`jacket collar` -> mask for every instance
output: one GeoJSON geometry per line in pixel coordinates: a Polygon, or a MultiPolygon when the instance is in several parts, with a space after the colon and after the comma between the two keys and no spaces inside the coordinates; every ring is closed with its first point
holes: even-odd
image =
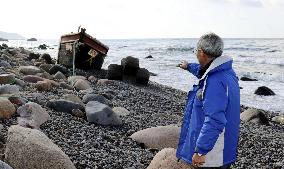
{"type": "Polygon", "coordinates": [[[218,57],[215,59],[214,60],[206,71],[203,75],[199,81],[204,80],[208,73],[212,71],[213,72],[215,68],[216,68],[221,65],[228,62],[232,61],[232,58],[227,56],[222,56],[218,57]]]}

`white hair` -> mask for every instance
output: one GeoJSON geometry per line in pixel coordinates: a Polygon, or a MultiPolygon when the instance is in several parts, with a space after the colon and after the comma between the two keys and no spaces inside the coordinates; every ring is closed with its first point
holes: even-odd
{"type": "Polygon", "coordinates": [[[198,41],[197,45],[197,49],[201,49],[205,54],[209,55],[209,57],[213,57],[215,58],[221,56],[223,52],[223,48],[224,46],[223,41],[219,36],[214,33],[211,32],[203,35],[202,35],[198,41]]]}

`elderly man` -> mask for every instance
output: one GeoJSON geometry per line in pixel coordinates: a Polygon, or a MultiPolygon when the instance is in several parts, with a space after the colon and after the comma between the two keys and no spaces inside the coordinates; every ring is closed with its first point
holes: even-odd
{"type": "Polygon", "coordinates": [[[222,56],[223,50],[223,41],[219,36],[213,33],[209,33],[202,36],[197,43],[197,48],[195,51],[199,64],[183,62],[180,67],[187,70],[199,79],[198,84],[194,85],[192,90],[189,91],[181,130],[179,142],[176,154],[178,159],[188,164],[192,168],[200,167],[201,168],[220,168],[225,169],[229,168],[232,163],[236,161],[240,119],[240,95],[238,79],[232,67],[232,60],[230,57],[222,56]]]}

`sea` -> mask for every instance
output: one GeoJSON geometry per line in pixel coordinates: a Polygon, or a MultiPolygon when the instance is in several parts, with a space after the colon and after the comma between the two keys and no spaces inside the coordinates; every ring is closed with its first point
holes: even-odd
{"type": "MultiPolygon", "coordinates": [[[[239,78],[247,77],[259,80],[257,81],[239,81],[241,89],[241,104],[247,106],[281,113],[284,114],[284,39],[224,39],[224,50],[223,54],[233,58],[233,67],[239,78]],[[254,94],[255,90],[261,86],[265,86],[274,91],[276,95],[272,96],[259,96],[254,94]]],[[[187,61],[191,63],[197,63],[197,59],[193,52],[198,39],[185,38],[179,39],[112,39],[100,39],[100,41],[109,46],[109,50],[104,62],[103,68],[107,69],[109,64],[120,64],[123,57],[132,56],[139,58],[140,67],[144,67],[157,76],[151,76],[149,80],[188,92],[195,83],[199,80],[188,72],[175,66],[183,61],[187,61]],[[154,58],[149,59],[145,58],[150,55],[154,58]]],[[[22,47],[40,53],[49,53],[53,58],[57,58],[59,40],[50,40],[42,39],[35,42],[29,42],[25,40],[12,40],[5,42],[8,46],[17,47],[22,47]],[[37,48],[41,44],[45,44],[50,47],[46,50],[41,50],[37,48]]]]}

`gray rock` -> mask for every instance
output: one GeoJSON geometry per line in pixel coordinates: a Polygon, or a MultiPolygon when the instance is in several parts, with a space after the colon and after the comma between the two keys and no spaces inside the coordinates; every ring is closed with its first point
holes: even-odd
{"type": "Polygon", "coordinates": [[[35,87],[38,89],[36,90],[43,91],[47,91],[51,90],[52,85],[50,81],[46,80],[42,81],[38,81],[35,85],[35,87]]]}
{"type": "Polygon", "coordinates": [[[87,120],[94,123],[104,125],[121,125],[122,123],[121,119],[113,112],[111,108],[106,105],[96,101],[90,101],[86,106],[85,110],[86,112],[87,120]]]}
{"type": "Polygon", "coordinates": [[[130,75],[135,76],[139,68],[139,59],[137,58],[131,57],[133,56],[129,56],[127,57],[122,59],[121,61],[121,65],[123,69],[123,73],[126,75],[130,75]]]}
{"type": "Polygon", "coordinates": [[[15,85],[11,85],[7,84],[7,85],[0,86],[0,95],[3,94],[14,94],[19,92],[19,86],[15,85]]]}
{"type": "Polygon", "coordinates": [[[47,102],[46,106],[55,110],[56,111],[62,112],[66,112],[71,114],[73,109],[77,109],[84,110],[84,106],[81,105],[77,103],[70,101],[62,99],[58,99],[60,100],[51,100],[47,102]]]}
{"type": "Polygon", "coordinates": [[[241,113],[240,118],[242,121],[247,122],[252,122],[260,124],[264,124],[268,125],[269,124],[269,120],[268,119],[262,110],[251,108],[249,109],[248,109],[241,113]]]}
{"type": "Polygon", "coordinates": [[[9,68],[11,68],[12,67],[10,63],[4,60],[0,60],[0,67],[9,68]]]}
{"type": "Polygon", "coordinates": [[[160,150],[164,148],[175,148],[177,147],[180,133],[180,127],[171,125],[167,126],[161,126],[149,128],[139,131],[131,135],[130,138],[140,143],[143,143],[147,148],[160,149],[160,150]]]}
{"type": "Polygon", "coordinates": [[[157,153],[153,159],[150,164],[147,168],[148,169],[192,169],[193,167],[189,165],[182,161],[178,161],[178,160],[176,157],[176,149],[172,148],[166,148],[157,153]]]}
{"type": "Polygon", "coordinates": [[[52,64],[52,59],[50,55],[46,53],[45,53],[41,55],[40,58],[40,59],[44,60],[47,64],[52,64]]]}
{"type": "Polygon", "coordinates": [[[73,87],[69,85],[64,82],[61,82],[59,83],[60,87],[70,90],[73,90],[73,87]]]}
{"type": "Polygon", "coordinates": [[[72,115],[76,117],[82,118],[86,116],[86,113],[82,111],[79,109],[73,109],[72,111],[72,115]]]}
{"type": "Polygon", "coordinates": [[[112,110],[118,115],[121,117],[122,116],[126,116],[130,114],[130,112],[126,109],[122,107],[114,107],[112,110]]]}
{"type": "Polygon", "coordinates": [[[54,65],[52,64],[42,64],[38,67],[41,69],[47,72],[49,72],[49,69],[54,65]]]}
{"type": "Polygon", "coordinates": [[[63,95],[63,99],[74,102],[75,103],[77,103],[83,106],[84,106],[84,104],[81,99],[77,96],[72,94],[65,94],[67,95],[63,95]]]}
{"type": "Polygon", "coordinates": [[[111,101],[110,101],[103,96],[95,94],[86,94],[85,96],[84,94],[82,101],[86,104],[91,101],[97,101],[103,104],[105,104],[111,107],[112,105],[111,101]]]}
{"type": "Polygon", "coordinates": [[[269,88],[265,86],[260,86],[262,87],[258,87],[258,88],[255,92],[254,94],[258,95],[262,95],[267,96],[275,95],[275,93],[269,88]]]}
{"type": "Polygon", "coordinates": [[[69,76],[67,80],[70,85],[73,86],[74,86],[74,85],[79,79],[86,80],[86,77],[82,76],[69,76]]]}
{"type": "Polygon", "coordinates": [[[20,86],[21,87],[25,87],[27,84],[22,80],[16,78],[15,80],[15,84],[20,86]]]}
{"type": "Polygon", "coordinates": [[[13,84],[15,81],[15,75],[13,74],[1,74],[0,77],[0,84],[13,84]]]}
{"type": "Polygon", "coordinates": [[[11,126],[8,131],[8,137],[6,145],[5,156],[5,161],[11,165],[15,169],[72,169],[76,169],[74,165],[66,154],[45,135],[45,134],[38,130],[26,128],[19,126],[11,126]]]}
{"type": "Polygon", "coordinates": [[[55,79],[61,79],[65,80],[66,78],[66,77],[62,72],[58,71],[54,76],[55,79]]]}
{"type": "Polygon", "coordinates": [[[68,69],[65,67],[61,65],[55,64],[57,65],[53,65],[49,70],[50,75],[51,74],[55,74],[59,71],[63,73],[63,74],[67,74],[68,73],[68,69]]]}
{"type": "Polygon", "coordinates": [[[281,116],[276,116],[272,118],[272,121],[277,123],[280,124],[284,125],[284,116],[283,115],[281,116]]]}
{"type": "Polygon", "coordinates": [[[39,67],[33,66],[20,66],[19,68],[19,72],[20,72],[26,75],[34,75],[38,73],[42,72],[41,69],[37,68],[39,67]]]}
{"type": "Polygon", "coordinates": [[[13,168],[9,166],[9,165],[4,162],[0,160],[0,169],[13,169],[13,168]]]}
{"type": "Polygon", "coordinates": [[[46,110],[44,109],[39,105],[36,103],[30,102],[18,108],[17,112],[20,116],[19,120],[18,118],[19,125],[23,126],[24,127],[30,127],[38,129],[40,126],[42,124],[48,120],[50,119],[50,117],[46,110]]]}
{"type": "Polygon", "coordinates": [[[28,101],[26,99],[16,96],[10,96],[8,99],[10,102],[14,104],[14,105],[21,106],[27,103],[28,101]]]}

